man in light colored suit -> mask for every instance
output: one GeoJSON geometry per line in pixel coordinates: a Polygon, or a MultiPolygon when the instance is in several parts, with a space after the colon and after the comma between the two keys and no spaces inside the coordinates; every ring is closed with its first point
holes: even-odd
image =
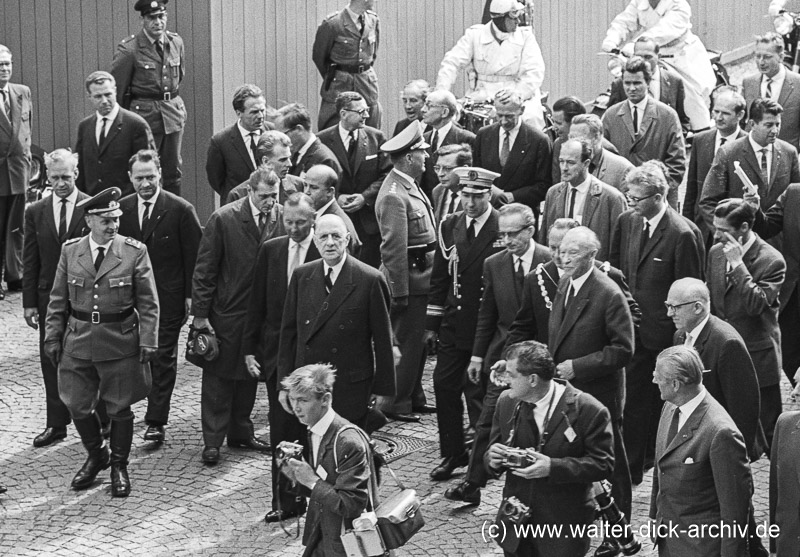
{"type": "Polygon", "coordinates": [[[661,161],[667,166],[670,189],[667,200],[672,208],[677,208],[677,189],[683,179],[686,168],[686,154],[684,140],[678,115],[672,108],[648,95],[648,89],[652,76],[649,64],[640,57],[633,57],[626,63],[623,75],[623,83],[627,97],[626,101],[618,103],[607,110],[603,117],[605,135],[617,148],[620,154],[636,166],[653,158],[661,161]]]}
{"type": "Polygon", "coordinates": [[[660,418],[656,446],[656,469],[654,473],[649,516],[656,531],[653,537],[661,556],[726,557],[743,557],[748,555],[746,525],[752,490],[752,479],[744,441],[734,422],[723,408],[703,386],[703,361],[694,349],[683,345],[668,348],[659,354],[653,381],[658,387],[665,404],[660,418]],[[726,530],[724,535],[698,531],[698,525],[713,525],[726,530]]]}
{"type": "Polygon", "coordinates": [[[781,415],[776,425],[770,459],[769,496],[770,524],[780,527],[780,536],[770,538],[771,550],[776,557],[792,557],[797,554],[800,546],[800,514],[796,511],[800,506],[800,444],[798,436],[800,436],[800,411],[791,411],[781,415]]]}
{"type": "Polygon", "coordinates": [[[559,163],[563,182],[549,189],[547,193],[539,237],[540,243],[547,244],[547,232],[554,221],[562,217],[573,218],[593,231],[598,237],[601,246],[596,256],[599,260],[605,260],[608,256],[612,231],[620,214],[626,210],[627,204],[623,194],[589,174],[589,167],[591,163],[591,148],[588,142],[571,139],[564,142],[560,150],[559,163]]]}
{"type": "Polygon", "coordinates": [[[590,173],[598,179],[624,193],[624,177],[628,170],[634,166],[630,161],[607,148],[603,143],[609,143],[604,136],[604,127],[600,118],[593,114],[575,115],[570,128],[569,139],[583,139],[588,141],[592,147],[592,159],[589,168],[590,173]]]}
{"type": "Polygon", "coordinates": [[[785,68],[783,64],[784,52],[784,41],[782,36],[774,32],[770,32],[756,38],[755,47],[755,60],[758,73],[744,77],[742,84],[743,94],[747,102],[749,119],[753,119],[750,110],[755,99],[764,98],[775,101],[784,108],[782,125],[778,137],[790,144],[796,149],[800,149],[800,74],[796,73],[785,68]]]}

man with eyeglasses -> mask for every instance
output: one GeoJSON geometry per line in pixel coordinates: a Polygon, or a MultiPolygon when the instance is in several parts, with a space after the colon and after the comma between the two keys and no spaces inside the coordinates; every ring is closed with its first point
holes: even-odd
{"type": "Polygon", "coordinates": [[[655,160],[631,170],[626,179],[628,201],[631,208],[620,216],[613,233],[609,261],[627,277],[631,292],[642,310],[642,321],[637,333],[633,358],[627,368],[626,381],[626,400],[623,429],[633,483],[641,484],[647,454],[654,446],[660,408],[663,403],[652,380],[656,357],[660,351],[672,344],[675,326],[664,310],[663,303],[673,282],[684,277],[702,278],[704,255],[697,227],[668,206],[666,198],[669,187],[662,166],[655,160]]]}
{"type": "Polygon", "coordinates": [[[460,127],[455,121],[457,114],[457,104],[455,96],[451,92],[438,90],[429,94],[422,108],[422,123],[430,129],[424,133],[425,142],[429,144],[428,152],[429,160],[420,181],[423,192],[431,199],[434,187],[440,182],[433,168],[437,160],[436,152],[444,146],[452,144],[461,144],[465,143],[472,146],[475,139],[475,134],[460,127]]]}
{"type": "Polygon", "coordinates": [[[340,118],[338,123],[319,132],[318,139],[334,152],[342,168],[337,201],[342,208],[352,219],[362,243],[360,260],[376,268],[380,266],[380,247],[381,237],[375,214],[375,202],[382,183],[391,168],[388,155],[379,149],[386,142],[385,137],[381,130],[365,125],[371,111],[363,95],[356,92],[348,91],[339,94],[335,102],[340,118]]]}

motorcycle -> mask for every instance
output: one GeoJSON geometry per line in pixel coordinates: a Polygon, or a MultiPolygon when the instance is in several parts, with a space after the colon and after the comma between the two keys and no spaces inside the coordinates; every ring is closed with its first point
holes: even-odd
{"type": "Polygon", "coordinates": [[[784,58],[783,62],[785,66],[796,73],[800,67],[800,13],[784,11],[774,18],[773,25],[776,32],[783,36],[784,44],[784,58]]]}
{"type": "MultiPolygon", "coordinates": [[[[479,102],[469,97],[464,97],[457,100],[459,107],[459,115],[456,122],[463,128],[477,134],[478,131],[483,127],[493,124],[496,120],[494,105],[491,99],[485,101],[479,102]]],[[[542,92],[541,99],[545,123],[545,127],[542,131],[551,138],[551,142],[555,140],[555,130],[552,118],[552,109],[548,104],[549,92],[542,92]]]]}

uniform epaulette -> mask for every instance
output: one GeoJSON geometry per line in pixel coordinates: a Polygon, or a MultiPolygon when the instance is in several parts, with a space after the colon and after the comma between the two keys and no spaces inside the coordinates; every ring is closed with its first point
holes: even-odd
{"type": "Polygon", "coordinates": [[[397,194],[397,184],[398,183],[394,182],[390,185],[389,190],[389,192],[387,193],[393,194],[397,194]]]}
{"type": "Polygon", "coordinates": [[[326,21],[331,19],[339,15],[340,13],[340,11],[336,11],[338,12],[333,12],[327,15],[324,19],[326,21]]]}
{"type": "Polygon", "coordinates": [[[81,240],[83,238],[79,237],[77,238],[75,238],[67,240],[64,244],[65,245],[69,245],[77,242],[81,240]]]}
{"type": "Polygon", "coordinates": [[[372,10],[366,10],[366,13],[373,15],[377,15],[377,12],[376,12],[372,10]]]}
{"type": "Polygon", "coordinates": [[[133,247],[137,249],[142,249],[144,245],[140,242],[132,238],[128,237],[125,240],[125,244],[133,247]]]}
{"type": "Polygon", "coordinates": [[[137,35],[130,35],[130,36],[123,39],[120,43],[120,45],[125,44],[133,40],[136,36],[137,35]]]}
{"type": "Polygon", "coordinates": [[[170,36],[177,37],[180,35],[176,32],[167,31],[166,33],[170,36]]]}

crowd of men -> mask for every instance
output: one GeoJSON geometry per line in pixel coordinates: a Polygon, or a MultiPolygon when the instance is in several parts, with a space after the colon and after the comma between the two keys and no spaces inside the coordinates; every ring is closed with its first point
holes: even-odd
{"type": "MultiPolygon", "coordinates": [[[[52,194],[30,205],[24,215],[23,264],[14,270],[30,152],[31,91],[11,80],[12,52],[0,45],[0,215],[8,288],[22,287],[26,323],[38,330],[47,408],[45,430],[32,441],[39,448],[63,439],[73,422],[89,455],[71,485],[84,490],[110,465],[113,497],[130,494],[127,466],[134,433],[132,404],[147,398],[145,442],[164,443],[176,376],[179,333],[190,317],[193,358],[202,368],[202,462],[217,464],[222,446],[268,452],[283,442],[299,440],[311,464],[273,457],[271,523],[309,513],[304,541],[314,555],[340,555],[339,532],[363,511],[371,464],[339,473],[342,458],[370,452],[359,434],[342,435],[343,455],[337,445],[340,431],[354,424],[369,434],[390,420],[419,423],[422,414],[436,414],[442,461],[429,473],[434,481],[449,480],[457,468],[468,467],[464,479],[446,489],[446,498],[478,505],[487,482],[506,472],[505,501],[514,496],[537,524],[589,524],[595,520],[595,482],[609,480],[618,509],[631,518],[631,489],[654,467],[650,519],[657,525],[748,524],[744,535],[653,536],[663,555],[765,555],[755,531],[750,464],[766,454],[771,460],[771,518],[788,531],[799,528],[789,498],[798,491],[791,437],[799,417],[781,414],[781,371],[794,386],[800,365],[798,275],[800,271],[800,100],[792,91],[800,76],[782,66],[783,38],[771,33],[755,39],[757,74],[745,78],[743,88],[719,87],[711,97],[697,66],[664,65],[658,53],[675,45],[660,20],[684,21],[686,1],[635,1],[613,22],[603,48],[612,49],[642,27],[602,119],[572,96],[553,103],[554,142],[542,131],[539,92],[545,67],[531,27],[518,27],[523,6],[513,0],[487,1],[489,21],[470,28],[444,59],[434,88],[421,78],[409,81],[401,94],[405,113],[388,139],[380,129],[382,114],[374,65],[380,40],[380,20],[370,0],[354,0],[320,24],[312,59],[323,79],[317,134],[309,110],[297,102],[272,110],[258,86],[244,83],[232,95],[237,122],[210,138],[205,171],[221,205],[202,227],[193,206],[180,197],[181,136],[186,114],[178,90],[184,71],[182,40],[166,29],[166,0],[138,0],[143,30],[120,43],[111,70],[91,72],[84,85],[96,113],[81,121],[73,150],[56,149],[44,158],[52,194]],[[472,67],[471,92],[476,100],[493,100],[495,122],[473,133],[457,124],[460,106],[450,89],[461,67],[472,67]],[[260,381],[267,385],[270,442],[257,438],[251,415],[260,381]],[[436,354],[433,404],[421,387],[427,355],[436,354]],[[687,161],[684,130],[697,132],[687,161]]],[[[580,555],[590,547],[586,538],[508,539],[505,555],[580,555]]],[[[608,534],[595,555],[605,557],[623,552],[618,538],[608,534]]],[[[778,555],[797,544],[796,537],[777,540],[778,555]]],[[[687,16],[680,39],[695,46],[687,16]]]]}

